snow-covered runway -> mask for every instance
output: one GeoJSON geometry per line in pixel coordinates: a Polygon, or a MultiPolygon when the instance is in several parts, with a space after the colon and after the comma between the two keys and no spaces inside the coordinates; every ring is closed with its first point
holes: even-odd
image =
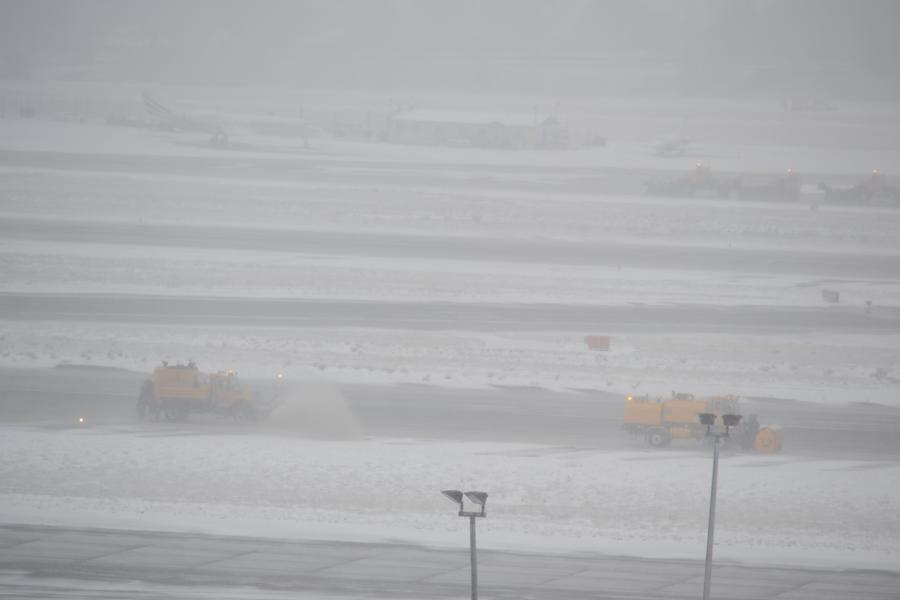
{"type": "MultiPolygon", "coordinates": [[[[40,431],[5,428],[1,474],[4,523],[200,532],[282,538],[404,542],[452,547],[463,528],[440,492],[441,488],[480,489],[490,492],[489,518],[479,525],[486,544],[495,549],[566,552],[585,551],[642,556],[689,558],[703,556],[710,459],[706,453],[690,451],[651,452],[643,449],[613,452],[522,444],[379,438],[321,441],[290,435],[164,431],[99,427],[90,430],[40,431]]],[[[900,508],[892,488],[900,473],[898,462],[732,455],[721,463],[716,556],[740,562],[894,568],[900,556],[900,508]]]]}
{"type": "MultiPolygon", "coordinates": [[[[517,405],[507,396],[501,410],[460,389],[602,390],[608,394],[731,393],[765,400],[791,419],[807,450],[775,456],[726,456],[721,471],[717,558],[745,562],[892,568],[900,561],[896,445],[887,443],[899,389],[900,211],[882,207],[820,206],[814,197],[792,204],[639,196],[644,176],[673,177],[694,165],[692,156],[667,163],[635,144],[552,153],[413,148],[325,139],[310,149],[247,138],[226,152],[203,148],[190,135],[47,121],[1,122],[0,210],[0,365],[34,370],[66,363],[147,373],[162,361],[196,360],[205,369],[237,368],[244,376],[263,378],[282,372],[290,382],[316,377],[381,388],[380,427],[369,433],[357,423],[328,440],[307,428],[247,432],[201,424],[174,427],[99,420],[82,429],[5,418],[0,445],[0,522],[130,529],[455,547],[464,532],[438,490],[483,488],[491,494],[482,540],[495,551],[585,552],[692,559],[703,555],[709,455],[693,448],[653,453],[621,436],[609,412],[566,414],[566,406],[589,406],[583,395],[570,405],[550,393],[517,405]],[[411,399],[389,397],[393,384],[443,388],[447,402],[468,402],[467,411],[430,413],[428,427],[417,426],[413,409],[398,433],[385,426],[411,399]],[[609,335],[609,351],[587,348],[584,335],[609,335]],[[827,437],[846,414],[854,433],[827,437]],[[596,416],[602,443],[586,444],[596,416]]],[[[782,171],[783,161],[827,181],[850,181],[876,158],[890,164],[894,151],[708,146],[702,150],[718,169],[764,176],[782,171]]],[[[843,593],[854,579],[824,587],[750,590],[745,597],[843,593]]],[[[132,404],[134,392],[107,392],[101,375],[97,393],[132,404]]],[[[60,390],[30,392],[61,405],[69,398],[60,390]]],[[[319,389],[318,406],[339,406],[341,398],[319,389]]],[[[696,594],[694,582],[670,590],[675,596],[696,594]]],[[[74,385],[82,401],[94,392],[74,385]]]]}
{"type": "MultiPolygon", "coordinates": [[[[702,554],[710,453],[701,446],[684,442],[666,450],[652,450],[620,431],[622,399],[595,394],[553,394],[529,390],[455,391],[424,387],[355,387],[347,391],[326,382],[292,384],[275,414],[258,428],[200,416],[185,424],[137,423],[132,410],[141,374],[95,369],[57,369],[46,371],[3,371],[2,409],[20,424],[4,427],[0,474],[3,522],[217,533],[259,536],[370,541],[402,540],[413,544],[453,545],[456,520],[445,521],[448,505],[438,492],[445,488],[484,489],[490,493],[490,517],[483,526],[492,548],[564,552],[575,550],[629,555],[692,558],[702,554]]],[[[722,461],[718,551],[723,557],[745,562],[888,567],[900,551],[895,486],[898,473],[897,450],[877,443],[891,440],[899,419],[897,411],[817,410],[815,405],[785,407],[761,401],[744,407],[785,425],[787,448],[779,455],[725,455],[722,461]]]]}

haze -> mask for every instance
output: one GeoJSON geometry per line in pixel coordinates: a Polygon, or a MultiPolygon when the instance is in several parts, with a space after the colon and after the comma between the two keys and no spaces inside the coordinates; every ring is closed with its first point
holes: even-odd
{"type": "Polygon", "coordinates": [[[469,596],[474,561],[483,598],[696,598],[711,586],[711,598],[900,598],[900,137],[899,4],[891,1],[621,1],[49,2],[0,2],[0,598],[457,598],[469,596]],[[444,490],[487,492],[484,517],[477,517],[477,561],[469,556],[469,513],[482,513],[479,503],[450,504],[444,490]],[[712,436],[725,433],[721,417],[707,430],[701,414],[742,416],[713,454],[712,436]],[[708,538],[712,461],[718,465],[714,538],[708,538]]]}

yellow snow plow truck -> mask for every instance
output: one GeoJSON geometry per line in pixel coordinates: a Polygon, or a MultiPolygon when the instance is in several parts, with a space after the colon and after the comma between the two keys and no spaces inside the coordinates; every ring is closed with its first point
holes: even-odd
{"type": "Polygon", "coordinates": [[[143,419],[161,419],[167,421],[184,421],[191,413],[209,413],[229,416],[237,420],[258,421],[269,412],[271,406],[260,401],[259,397],[242,389],[236,373],[232,370],[206,374],[201,372],[194,363],[171,365],[164,362],[162,366],[155,368],[152,379],[146,380],[142,385],[137,403],[138,416],[143,419]]]}
{"type": "MultiPolygon", "coordinates": [[[[706,426],[700,423],[699,417],[700,413],[713,413],[719,416],[726,414],[742,414],[737,397],[730,395],[696,399],[692,394],[674,393],[670,399],[628,396],[625,403],[623,428],[634,436],[642,436],[650,446],[660,447],[668,445],[673,439],[703,439],[706,435],[706,426]]],[[[730,441],[744,449],[765,453],[774,453],[781,449],[784,437],[778,426],[761,426],[755,414],[746,415],[732,431],[730,441]]]]}

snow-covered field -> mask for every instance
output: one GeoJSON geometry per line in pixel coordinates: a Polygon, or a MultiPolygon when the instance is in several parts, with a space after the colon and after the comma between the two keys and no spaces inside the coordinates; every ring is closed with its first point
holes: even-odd
{"type": "MultiPolygon", "coordinates": [[[[0,241],[0,292],[180,295],[374,301],[617,306],[822,307],[822,289],[839,290],[842,305],[863,313],[867,303],[890,309],[900,306],[900,277],[886,267],[873,276],[847,271],[823,276],[821,265],[840,264],[845,257],[900,263],[900,211],[883,208],[822,207],[680,199],[568,191],[564,184],[590,175],[586,168],[602,149],[512,153],[366,144],[322,139],[329,149],[289,153],[299,172],[280,155],[270,173],[255,163],[194,174],[154,166],[153,157],[270,159],[268,151],[220,151],[183,144],[193,134],[110,128],[98,124],[0,120],[5,148],[67,151],[86,156],[120,147],[148,161],[113,172],[99,155],[94,168],[19,166],[0,169],[0,214],[23,232],[0,241]],[[537,258],[516,262],[497,257],[417,256],[414,244],[404,256],[360,249],[337,254],[225,247],[229,230],[250,231],[263,240],[269,231],[387,235],[428,237],[431,242],[484,240],[502,247],[503,243],[615,244],[624,264],[581,265],[537,258]],[[181,225],[212,227],[226,241],[209,248],[151,243],[153,232],[125,243],[86,239],[67,241],[46,233],[29,238],[29,224],[154,225],[156,233],[181,225]],[[661,256],[670,248],[707,251],[708,263],[628,264],[629,248],[648,247],[661,256]],[[810,269],[784,268],[775,252],[806,254],[810,269]],[[747,251],[744,262],[716,262],[716,251],[747,251]],[[380,163],[344,163],[362,156],[380,163]]],[[[672,388],[833,402],[854,398],[894,404],[898,397],[898,339],[895,331],[788,334],[645,334],[607,324],[581,332],[491,333],[456,330],[437,335],[410,331],[342,328],[274,331],[239,326],[220,328],[34,323],[3,322],[0,363],[45,366],[63,362],[101,364],[146,370],[161,361],[194,358],[207,365],[237,365],[244,373],[263,376],[278,367],[299,378],[315,373],[342,380],[373,382],[419,382],[476,387],[497,383],[564,389],[578,387],[667,394],[672,388]],[[580,340],[587,334],[613,335],[613,352],[589,353],[580,340]]],[[[678,168],[677,164],[634,149],[643,169],[678,168]]],[[[822,146],[819,171],[844,158],[845,150],[822,146]]],[[[877,151],[887,165],[891,152],[877,151]]]]}
{"type": "MultiPolygon", "coordinates": [[[[260,536],[407,542],[450,547],[459,545],[466,526],[438,491],[449,488],[489,490],[488,517],[479,523],[480,544],[487,548],[540,552],[593,552],[645,556],[696,558],[704,553],[710,458],[705,451],[638,451],[604,452],[520,444],[435,442],[411,439],[308,440],[287,429],[263,434],[186,435],[182,432],[122,429],[52,430],[4,429],[0,473],[2,487],[0,521],[52,525],[206,532],[260,536]]],[[[900,469],[896,461],[813,460],[774,456],[724,455],[720,465],[716,555],[723,559],[763,563],[895,569],[900,556],[900,501],[895,491],[900,469]]],[[[289,413],[276,419],[280,427],[289,427],[289,413]]]]}
{"type": "Polygon", "coordinates": [[[0,340],[0,361],[9,366],[50,367],[60,363],[115,366],[148,373],[163,360],[175,362],[191,356],[202,365],[238,366],[243,376],[269,379],[278,371],[293,381],[319,376],[347,383],[423,383],[447,387],[478,388],[493,385],[542,387],[550,390],[599,389],[611,392],[667,395],[671,389],[690,390],[697,394],[736,393],[748,396],[766,396],[838,404],[863,401],[897,405],[899,340],[894,336],[811,334],[655,334],[612,331],[613,348],[605,353],[589,350],[580,336],[569,333],[484,333],[469,331],[438,332],[352,328],[215,327],[150,325],[6,322],[0,340]]]}
{"type": "MultiPolygon", "coordinates": [[[[416,147],[412,153],[408,147],[316,137],[310,140],[245,134],[236,136],[234,147],[226,152],[230,156],[304,159],[320,155],[337,160],[388,161],[400,164],[449,164],[525,167],[561,167],[681,170],[692,167],[698,159],[713,163],[718,170],[751,173],[779,173],[791,167],[799,173],[857,175],[900,163],[900,152],[892,139],[885,147],[866,147],[849,137],[844,141],[841,136],[851,131],[857,136],[870,139],[898,127],[894,106],[887,107],[893,114],[880,114],[866,107],[848,110],[844,124],[839,114],[832,122],[822,122],[814,117],[796,115],[791,122],[770,106],[766,112],[735,127],[742,137],[753,141],[742,143],[698,140],[692,143],[690,155],[681,157],[657,157],[650,155],[654,137],[668,132],[662,129],[637,141],[627,132],[604,147],[567,150],[525,150],[509,152],[477,148],[416,147]],[[789,145],[756,142],[761,137],[771,142],[785,137],[783,132],[795,130],[798,141],[789,145]]],[[[208,147],[202,134],[179,132],[151,132],[121,128],[104,127],[99,119],[80,121],[56,121],[1,119],[0,126],[0,149],[129,155],[190,156],[222,157],[223,151],[208,147]],[[97,126],[110,130],[97,136],[97,126]]],[[[730,123],[711,115],[711,128],[727,132],[730,123]]],[[[622,120],[616,126],[641,130],[641,123],[622,120]]],[[[731,114],[732,124],[741,122],[741,117],[731,114]]],[[[634,119],[646,119],[649,115],[637,113],[634,119]]],[[[643,108],[649,112],[658,111],[659,106],[643,108]]],[[[683,116],[678,114],[673,120],[677,123],[683,116]]]]}
{"type": "MultiPolygon", "coordinates": [[[[639,195],[645,177],[677,177],[700,159],[722,172],[777,175],[789,166],[803,174],[848,180],[900,163],[896,145],[840,142],[865,139],[886,113],[861,110],[799,124],[759,111],[732,126],[743,139],[698,141],[686,158],[651,157],[646,141],[626,134],[603,148],[513,152],[452,148],[419,148],[319,137],[308,142],[238,135],[229,151],[211,149],[202,135],[109,127],[96,122],[0,119],[0,218],[0,293],[286,298],[434,304],[696,307],[701,311],[784,308],[818,311],[824,289],[839,291],[844,312],[892,315],[900,304],[900,229],[900,210],[872,207],[790,205],[697,199],[651,198],[639,195]],[[695,253],[687,264],[599,263],[486,255],[423,256],[416,245],[397,251],[412,236],[457,244],[560,244],[590,252],[602,242],[627,256],[629,249],[695,253]],[[227,232],[250,232],[250,242],[283,231],[379,238],[339,252],[228,246],[227,232]],[[148,239],[155,231],[192,226],[216,239],[196,244],[148,239]],[[65,230],[100,225],[98,239],[66,238],[65,230]],[[732,249],[746,252],[737,267],[719,259],[732,249]],[[788,126],[792,144],[775,144],[777,130],[788,126]],[[114,238],[133,225],[141,239],[114,238]]],[[[489,490],[488,518],[478,525],[488,547],[698,558],[703,554],[710,460],[706,452],[583,451],[534,445],[372,438],[321,440],[302,431],[225,432],[133,427],[51,430],[6,427],[0,431],[0,522],[191,531],[349,540],[400,540],[432,545],[458,545],[465,526],[438,492],[449,487],[489,490]]],[[[244,376],[267,377],[278,371],[295,380],[319,376],[344,383],[420,383],[448,387],[525,386],[665,394],[674,390],[799,399],[825,403],[900,402],[900,336],[891,317],[886,327],[793,331],[786,322],[759,330],[649,332],[607,322],[581,332],[546,327],[519,331],[415,330],[384,327],[217,325],[20,319],[0,314],[0,365],[46,367],[67,363],[122,367],[147,373],[162,361],[197,360],[205,369],[236,367],[244,376]],[[609,352],[590,351],[582,339],[592,333],[612,336],[609,352]]],[[[716,556],[754,562],[891,568],[900,562],[900,467],[893,455],[883,461],[815,460],[784,456],[725,456],[721,465],[716,556]]],[[[733,118],[737,109],[719,113],[711,104],[712,121],[733,118]]],[[[897,128],[892,107],[885,127],[897,128]]]]}

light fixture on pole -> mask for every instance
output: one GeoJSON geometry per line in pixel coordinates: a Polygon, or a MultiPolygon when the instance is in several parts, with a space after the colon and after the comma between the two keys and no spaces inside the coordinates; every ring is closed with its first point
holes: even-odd
{"type": "Polygon", "coordinates": [[[445,490],[441,493],[454,503],[458,505],[459,509],[458,516],[469,518],[470,524],[470,551],[471,573],[471,596],[472,600],[477,600],[478,596],[477,589],[477,563],[475,518],[482,518],[486,516],[485,507],[488,494],[484,492],[476,491],[470,491],[464,492],[457,490],[445,490]],[[466,511],[464,498],[480,509],[473,511],[466,511]]]}
{"type": "Polygon", "coordinates": [[[730,437],[730,428],[737,426],[741,419],[741,415],[729,414],[721,415],[725,430],[712,430],[718,416],[714,413],[701,413],[699,417],[701,424],[707,427],[706,436],[713,438],[713,464],[710,501],[705,568],[703,593],[702,600],[709,600],[711,581],[712,557],[714,538],[717,480],[719,449],[719,443],[721,439],[730,437]]]}

